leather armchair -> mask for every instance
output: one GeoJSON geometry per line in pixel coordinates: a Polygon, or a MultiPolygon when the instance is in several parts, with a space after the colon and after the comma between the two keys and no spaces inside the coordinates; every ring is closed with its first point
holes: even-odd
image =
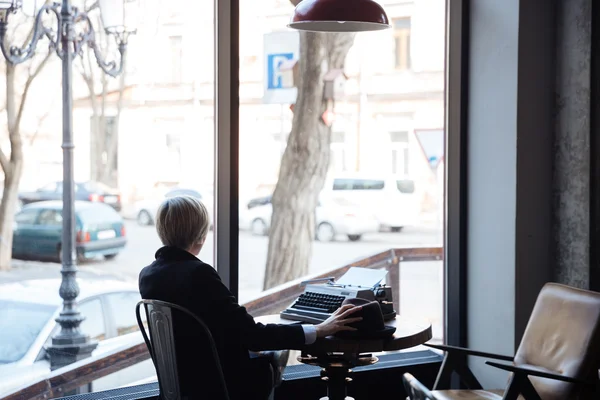
{"type": "Polygon", "coordinates": [[[470,399],[475,400],[486,399],[503,400],[555,400],[600,398],[598,379],[600,363],[600,293],[578,289],[554,283],[548,283],[542,289],[538,297],[519,347],[514,357],[494,354],[450,346],[432,345],[428,346],[445,351],[445,357],[431,394],[433,399],[442,400],[470,399]],[[467,356],[473,356],[496,360],[485,362],[490,366],[510,372],[508,384],[504,390],[483,390],[480,383],[467,365],[467,356]],[[449,387],[451,375],[454,371],[459,375],[462,383],[470,390],[442,390],[449,387]]]}

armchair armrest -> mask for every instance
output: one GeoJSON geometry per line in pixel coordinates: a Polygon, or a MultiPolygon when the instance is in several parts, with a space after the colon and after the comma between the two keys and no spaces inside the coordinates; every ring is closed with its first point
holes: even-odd
{"type": "Polygon", "coordinates": [[[514,357],[510,356],[501,355],[473,350],[459,347],[442,345],[427,344],[426,342],[425,346],[426,346],[451,353],[488,358],[499,360],[508,361],[512,362],[514,359],[514,357]]]}
{"type": "Polygon", "coordinates": [[[529,376],[533,376],[550,379],[557,380],[570,383],[595,386],[597,383],[553,373],[541,371],[529,368],[525,368],[507,364],[503,364],[490,361],[486,361],[486,364],[500,369],[518,374],[529,376]]]}

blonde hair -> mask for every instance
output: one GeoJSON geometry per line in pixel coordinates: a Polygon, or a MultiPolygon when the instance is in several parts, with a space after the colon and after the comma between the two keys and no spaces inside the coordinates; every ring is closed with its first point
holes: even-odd
{"type": "Polygon", "coordinates": [[[186,250],[197,244],[204,241],[208,232],[210,224],[210,219],[207,208],[198,198],[187,196],[176,196],[164,200],[158,209],[156,217],[156,229],[159,237],[163,245],[176,247],[186,250]]]}

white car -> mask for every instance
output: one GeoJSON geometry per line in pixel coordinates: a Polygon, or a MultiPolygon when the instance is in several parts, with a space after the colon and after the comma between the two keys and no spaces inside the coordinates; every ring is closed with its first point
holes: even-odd
{"type": "MultiPolygon", "coordinates": [[[[340,199],[331,199],[322,197],[316,209],[316,223],[315,240],[326,242],[333,241],[339,235],[345,235],[351,241],[358,241],[365,234],[378,232],[380,224],[375,215],[365,211],[357,206],[340,199]]],[[[240,228],[249,230],[255,235],[267,235],[270,227],[272,210],[271,196],[252,200],[248,203],[248,207],[240,212],[240,228]]]]}
{"type": "Polygon", "coordinates": [[[403,176],[383,176],[360,173],[343,173],[327,177],[322,194],[334,199],[343,199],[366,209],[373,210],[381,226],[389,229],[393,232],[399,232],[406,226],[413,226],[417,224],[420,211],[420,200],[415,191],[414,181],[403,176]]]}
{"type": "MultiPolygon", "coordinates": [[[[59,279],[40,279],[0,285],[0,398],[12,391],[44,379],[50,374],[50,363],[45,347],[51,344],[51,338],[61,328],[55,321],[62,308],[62,300],[58,294],[61,283],[59,279]]],[[[79,310],[85,318],[80,327],[83,332],[99,342],[92,355],[100,355],[119,347],[132,345],[142,342],[135,315],[135,306],[141,298],[137,287],[120,281],[99,279],[97,280],[78,280],[80,287],[80,294],[78,298],[79,310]]],[[[150,359],[93,382],[93,391],[106,390],[131,384],[142,379],[150,379],[156,376],[154,365],[150,359]]]]}
{"type": "Polygon", "coordinates": [[[134,206],[136,219],[140,225],[153,225],[155,222],[155,218],[158,208],[164,199],[177,196],[186,195],[198,198],[206,207],[209,213],[210,220],[212,226],[213,216],[213,199],[207,195],[202,195],[198,190],[183,188],[174,188],[167,191],[161,196],[156,196],[136,202],[134,206]]]}

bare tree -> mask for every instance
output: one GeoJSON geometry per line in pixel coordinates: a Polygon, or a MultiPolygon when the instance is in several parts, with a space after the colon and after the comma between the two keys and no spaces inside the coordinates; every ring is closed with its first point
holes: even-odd
{"type": "MultiPolygon", "coordinates": [[[[354,42],[354,34],[346,33],[328,33],[300,32],[299,82],[297,100],[295,105],[291,132],[281,162],[278,181],[272,197],[273,214],[270,229],[267,262],[264,281],[265,290],[305,275],[308,271],[315,231],[315,213],[319,195],[323,188],[330,161],[331,127],[326,125],[321,117],[327,108],[327,102],[324,98],[324,76],[329,69],[343,69],[346,56],[354,42]]],[[[299,0],[292,0],[293,5],[297,4],[299,0]]]]}
{"type": "MultiPolygon", "coordinates": [[[[91,179],[112,186],[117,186],[117,172],[114,167],[118,156],[118,131],[119,121],[123,106],[123,97],[125,86],[126,68],[120,75],[116,90],[113,79],[100,71],[94,60],[93,50],[88,47],[85,51],[87,56],[80,58],[79,72],[87,86],[89,93],[90,105],[92,109],[91,130],[91,179]],[[114,109],[110,109],[109,102],[115,89],[117,93],[117,99],[114,109]]],[[[110,48],[107,35],[99,33],[98,37],[102,43],[105,50],[110,48]]],[[[101,27],[101,19],[97,17],[97,26],[101,27]]],[[[93,2],[91,9],[96,7],[97,3],[93,2]]],[[[98,33],[103,30],[98,29],[98,33]]]]}
{"type": "Polygon", "coordinates": [[[24,166],[23,137],[21,130],[21,124],[25,110],[27,101],[33,82],[37,78],[52,56],[52,53],[48,52],[23,65],[14,66],[6,64],[5,69],[6,99],[5,107],[9,148],[8,151],[0,147],[0,165],[4,174],[4,181],[2,197],[0,201],[0,270],[6,270],[10,269],[12,254],[13,224],[18,197],[18,189],[24,166]]]}

